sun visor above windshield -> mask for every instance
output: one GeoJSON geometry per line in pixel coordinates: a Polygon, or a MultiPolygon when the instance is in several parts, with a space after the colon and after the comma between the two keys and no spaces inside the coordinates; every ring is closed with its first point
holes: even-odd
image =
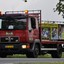
{"type": "Polygon", "coordinates": [[[24,19],[28,17],[27,15],[21,14],[4,14],[0,16],[1,19],[11,18],[18,19],[24,19]]]}

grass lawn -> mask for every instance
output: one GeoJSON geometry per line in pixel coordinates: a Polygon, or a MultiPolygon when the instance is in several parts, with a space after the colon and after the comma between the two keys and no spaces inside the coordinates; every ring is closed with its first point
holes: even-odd
{"type": "MultiPolygon", "coordinates": [[[[24,63],[14,63],[17,64],[64,64],[64,62],[31,62],[33,63],[28,62],[30,63],[26,62],[24,63]]],[[[16,54],[14,55],[10,55],[6,57],[10,58],[26,58],[26,55],[16,54]]],[[[51,58],[51,55],[50,54],[44,54],[46,55],[41,55],[37,58],[51,58]]],[[[62,55],[62,58],[64,58],[64,52],[62,55]]]]}
{"type": "MultiPolygon", "coordinates": [[[[19,54],[16,54],[12,55],[8,55],[7,58],[26,58],[26,55],[19,54]]],[[[51,58],[51,55],[50,54],[47,54],[43,55],[39,55],[38,58],[51,58]]],[[[62,58],[64,58],[64,52],[62,55],[62,58]]]]}
{"type": "Polygon", "coordinates": [[[34,63],[14,63],[17,64],[64,64],[64,62],[37,62],[39,63],[36,62],[34,63]]]}
{"type": "MultiPolygon", "coordinates": [[[[19,54],[16,54],[12,55],[8,55],[7,58],[26,58],[26,55],[19,54]]],[[[43,55],[39,55],[38,58],[51,58],[51,55],[50,54],[47,54],[43,55]]]]}

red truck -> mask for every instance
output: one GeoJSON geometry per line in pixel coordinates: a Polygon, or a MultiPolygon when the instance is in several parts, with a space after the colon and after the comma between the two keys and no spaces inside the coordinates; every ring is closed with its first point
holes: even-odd
{"type": "Polygon", "coordinates": [[[18,54],[27,54],[25,55],[29,58],[35,58],[39,56],[37,55],[49,53],[54,58],[61,58],[62,54],[62,48],[61,44],[64,43],[63,40],[56,39],[52,40],[54,39],[50,40],[46,39],[46,40],[43,38],[42,33],[43,26],[42,26],[43,24],[41,22],[41,10],[27,10],[23,11],[6,11],[5,14],[1,14],[1,11],[0,14],[0,57],[6,57],[7,55],[18,54]]]}

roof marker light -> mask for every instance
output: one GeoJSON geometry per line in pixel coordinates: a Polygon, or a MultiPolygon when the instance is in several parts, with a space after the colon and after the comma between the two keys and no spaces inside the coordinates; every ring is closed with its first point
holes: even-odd
{"type": "Polygon", "coordinates": [[[25,10],[25,14],[28,14],[28,10],[25,10]]]}

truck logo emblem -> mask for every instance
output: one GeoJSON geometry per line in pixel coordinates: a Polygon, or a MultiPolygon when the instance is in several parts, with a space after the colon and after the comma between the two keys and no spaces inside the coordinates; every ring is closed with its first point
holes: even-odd
{"type": "Polygon", "coordinates": [[[6,35],[13,35],[13,32],[6,32],[6,35]]]}

